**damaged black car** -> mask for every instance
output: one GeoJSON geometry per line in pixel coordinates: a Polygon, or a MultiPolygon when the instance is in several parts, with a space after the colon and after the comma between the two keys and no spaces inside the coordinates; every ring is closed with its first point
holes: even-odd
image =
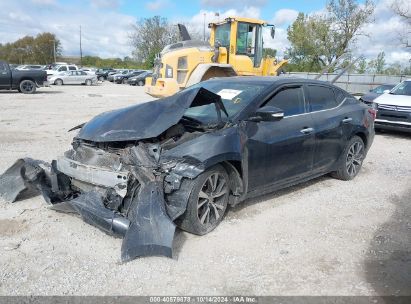
{"type": "Polygon", "coordinates": [[[7,201],[12,202],[40,192],[54,210],[77,213],[87,222],[110,234],[124,238],[121,250],[122,261],[129,261],[138,256],[157,255],[172,256],[172,244],[176,226],[194,234],[203,235],[213,230],[222,220],[228,206],[233,206],[248,198],[290,186],[329,173],[342,180],[351,180],[357,175],[374,138],[374,111],[340,88],[321,81],[272,77],[233,77],[209,80],[190,87],[170,97],[100,114],[88,122],[71,129],[79,131],[72,141],[72,148],[61,157],[49,163],[28,158],[19,160],[0,177],[0,195],[7,201]]]}

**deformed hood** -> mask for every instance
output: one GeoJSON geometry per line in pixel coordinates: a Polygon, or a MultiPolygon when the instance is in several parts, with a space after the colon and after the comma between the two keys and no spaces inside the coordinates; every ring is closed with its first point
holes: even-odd
{"type": "Polygon", "coordinates": [[[156,137],[178,122],[182,117],[188,108],[198,106],[214,103],[218,104],[223,111],[225,110],[220,96],[209,91],[201,87],[182,91],[169,97],[136,105],[121,109],[103,113],[95,117],[83,126],[77,136],[77,138],[97,142],[132,141],[156,137]]]}

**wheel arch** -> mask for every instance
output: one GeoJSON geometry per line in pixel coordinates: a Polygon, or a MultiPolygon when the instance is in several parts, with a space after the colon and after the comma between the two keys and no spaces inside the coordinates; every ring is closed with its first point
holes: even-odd
{"type": "Polygon", "coordinates": [[[358,131],[354,133],[353,136],[357,136],[361,138],[363,142],[365,147],[367,147],[368,142],[367,142],[368,140],[366,135],[365,132],[361,131],[358,131]]]}
{"type": "Polygon", "coordinates": [[[200,64],[196,67],[187,80],[186,87],[190,86],[205,80],[215,77],[227,77],[238,76],[234,69],[232,65],[226,64],[211,63],[209,64],[200,64]]]}

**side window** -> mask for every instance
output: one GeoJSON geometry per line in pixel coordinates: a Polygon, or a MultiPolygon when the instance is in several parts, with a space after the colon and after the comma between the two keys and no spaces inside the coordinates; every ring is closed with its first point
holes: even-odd
{"type": "Polygon", "coordinates": [[[250,56],[254,56],[255,50],[254,45],[255,47],[256,27],[257,26],[244,23],[239,23],[238,25],[237,36],[237,42],[236,40],[237,48],[236,53],[250,56]]]}
{"type": "Polygon", "coordinates": [[[1,63],[0,61],[0,71],[3,71],[1,72],[7,71],[7,68],[5,63],[1,63]]]}
{"type": "Polygon", "coordinates": [[[335,97],[333,89],[328,87],[322,86],[312,85],[308,85],[308,90],[310,106],[310,111],[312,112],[329,109],[337,106],[338,105],[335,97]]]}
{"type": "Polygon", "coordinates": [[[339,89],[335,89],[335,97],[338,105],[339,104],[346,98],[346,95],[347,97],[346,93],[339,89]]]}
{"type": "Polygon", "coordinates": [[[65,66],[63,66],[59,68],[59,71],[67,71],[67,67],[65,66]]]}
{"type": "Polygon", "coordinates": [[[81,75],[87,75],[87,73],[83,71],[79,72],[77,72],[81,75]]]}
{"type": "Polygon", "coordinates": [[[302,87],[285,87],[275,94],[264,106],[273,106],[279,108],[283,110],[285,116],[297,115],[305,112],[304,101],[304,96],[302,87]]]}
{"type": "Polygon", "coordinates": [[[77,68],[73,66],[69,66],[69,70],[75,71],[76,69],[77,68]]]}
{"type": "MultiPolygon", "coordinates": [[[[218,25],[216,26],[215,35],[215,40],[216,42],[219,41],[222,47],[229,47],[230,45],[230,38],[231,24],[229,23],[225,23],[227,24],[218,25]]],[[[227,51],[229,52],[228,48],[227,51]]]]}

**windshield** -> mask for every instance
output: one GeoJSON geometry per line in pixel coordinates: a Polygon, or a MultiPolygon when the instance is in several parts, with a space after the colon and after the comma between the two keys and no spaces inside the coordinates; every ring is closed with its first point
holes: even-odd
{"type": "MultiPolygon", "coordinates": [[[[212,81],[203,82],[192,86],[183,91],[185,91],[201,87],[221,96],[224,105],[230,117],[231,118],[237,114],[247,106],[268,84],[242,81],[241,82],[223,81],[218,81],[214,80],[212,81]]],[[[214,104],[208,104],[203,106],[188,108],[184,115],[185,116],[195,119],[205,124],[214,123],[218,122],[218,118],[215,106],[214,104]]],[[[227,121],[225,114],[222,114],[222,119],[227,121]]]]}
{"type": "Polygon", "coordinates": [[[396,86],[391,90],[390,94],[397,95],[404,95],[411,96],[411,81],[404,81],[396,86]]]}
{"type": "Polygon", "coordinates": [[[379,86],[369,91],[371,92],[379,94],[381,94],[386,90],[390,90],[395,86],[393,85],[383,85],[379,86]]]}

